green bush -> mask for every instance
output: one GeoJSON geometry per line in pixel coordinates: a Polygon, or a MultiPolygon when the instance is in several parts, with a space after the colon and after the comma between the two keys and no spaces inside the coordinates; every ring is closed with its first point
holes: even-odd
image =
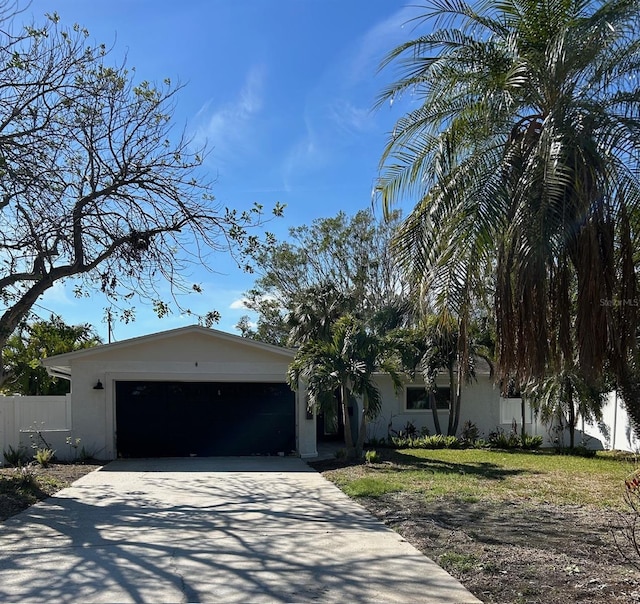
{"type": "Polygon", "coordinates": [[[479,431],[476,424],[468,420],[467,420],[463,426],[462,430],[460,434],[460,439],[462,442],[472,446],[475,445],[478,440],[479,436],[479,431]]]}
{"type": "Polygon", "coordinates": [[[16,466],[14,470],[14,478],[21,486],[31,488],[37,488],[38,485],[36,479],[34,472],[31,466],[16,466]]]}
{"type": "Polygon", "coordinates": [[[381,438],[372,437],[367,440],[366,445],[372,447],[389,447],[387,438],[379,437],[381,438]]]}
{"type": "Polygon", "coordinates": [[[538,435],[528,435],[520,436],[514,429],[507,433],[502,428],[497,428],[495,432],[490,433],[488,440],[486,444],[489,448],[508,449],[508,450],[517,449],[531,450],[535,449],[539,449],[543,442],[543,437],[538,435]]]}
{"type": "Polygon", "coordinates": [[[430,436],[419,436],[412,438],[395,436],[391,438],[392,443],[395,448],[411,448],[434,449],[452,449],[461,448],[462,444],[458,438],[454,436],[449,436],[437,434],[430,436]]]}
{"type": "Polygon", "coordinates": [[[365,459],[367,463],[378,463],[380,460],[380,456],[377,451],[373,450],[369,450],[365,452],[365,459]]]}
{"type": "Polygon", "coordinates": [[[53,460],[55,456],[55,451],[49,448],[38,448],[35,453],[34,456],[35,461],[41,466],[47,468],[53,460]]]}
{"type": "Polygon", "coordinates": [[[596,453],[596,450],[587,448],[584,444],[581,444],[573,447],[556,447],[555,452],[561,455],[568,455],[589,458],[595,457],[596,453]]]}
{"type": "Polygon", "coordinates": [[[539,449],[543,442],[543,437],[539,435],[529,435],[525,434],[520,441],[522,441],[521,445],[523,449],[528,450],[532,450],[539,449]]]}
{"type": "Polygon", "coordinates": [[[497,428],[495,432],[490,433],[488,439],[489,448],[508,449],[516,449],[521,447],[520,437],[514,432],[506,433],[502,428],[497,428]]]}
{"type": "Polygon", "coordinates": [[[20,445],[17,449],[10,445],[9,445],[8,449],[3,450],[3,456],[6,463],[11,466],[16,467],[20,467],[26,464],[29,460],[26,449],[20,445]]]}

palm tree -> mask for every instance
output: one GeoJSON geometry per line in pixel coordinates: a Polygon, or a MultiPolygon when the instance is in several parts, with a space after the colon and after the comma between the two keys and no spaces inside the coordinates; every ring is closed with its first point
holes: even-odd
{"type": "Polygon", "coordinates": [[[418,327],[397,329],[391,335],[395,341],[394,345],[404,371],[413,379],[417,370],[421,373],[428,391],[435,430],[438,435],[442,433],[435,397],[437,375],[444,369],[447,373],[450,396],[447,435],[456,435],[460,421],[463,383],[474,376],[475,358],[483,358],[492,369],[492,342],[488,329],[475,320],[466,337],[465,349],[470,358],[460,358],[459,326],[455,318],[445,310],[437,314],[429,314],[424,317],[418,327]]]}
{"type": "Polygon", "coordinates": [[[532,383],[525,390],[525,394],[535,412],[539,415],[544,424],[550,424],[557,420],[561,428],[565,426],[569,429],[570,445],[571,450],[575,445],[575,430],[580,416],[587,421],[602,421],[602,408],[606,394],[602,388],[598,388],[586,383],[581,374],[574,371],[567,370],[550,375],[543,379],[532,383]]]}
{"type": "Polygon", "coordinates": [[[333,285],[329,283],[320,283],[300,291],[296,296],[292,307],[286,316],[286,324],[289,329],[289,345],[294,346],[300,345],[313,340],[330,340],[332,327],[339,318],[353,309],[354,301],[351,296],[340,291],[333,285]]]}
{"type": "Polygon", "coordinates": [[[490,275],[495,298],[497,342],[497,378],[506,384],[513,375],[520,384],[563,371],[577,371],[586,382],[595,383],[608,368],[618,383],[637,432],[640,428],[640,390],[634,368],[638,314],[638,288],[634,251],[640,204],[640,38],[640,4],[635,0],[507,0],[469,4],[459,0],[428,0],[422,24],[432,30],[392,50],[383,66],[398,66],[401,77],[380,94],[380,105],[410,92],[416,106],[398,120],[382,156],[378,191],[385,209],[407,195],[419,198],[396,239],[399,257],[413,279],[420,283],[434,302],[457,316],[464,331],[475,296],[490,275]]]}
{"type": "Polygon", "coordinates": [[[309,407],[317,410],[328,409],[337,390],[340,394],[340,407],[344,423],[345,441],[348,455],[352,456],[361,453],[366,433],[367,420],[374,418],[379,414],[381,406],[381,395],[373,379],[373,374],[378,371],[389,372],[397,387],[401,383],[392,363],[386,359],[384,339],[366,330],[364,325],[352,315],[344,315],[332,325],[329,339],[314,339],[305,341],[299,349],[288,371],[288,383],[294,389],[298,388],[301,380],[306,383],[309,407]],[[363,404],[363,410],[357,443],[353,441],[350,416],[348,410],[349,403],[356,397],[361,397],[363,404]]]}

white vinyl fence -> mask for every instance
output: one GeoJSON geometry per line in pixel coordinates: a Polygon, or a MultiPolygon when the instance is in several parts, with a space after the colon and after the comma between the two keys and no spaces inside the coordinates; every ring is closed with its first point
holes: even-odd
{"type": "MultiPolygon", "coordinates": [[[[640,442],[634,433],[623,401],[614,391],[608,395],[602,411],[602,422],[588,422],[579,417],[575,433],[575,445],[583,444],[589,449],[622,450],[634,452],[640,451],[640,442]]],[[[552,426],[545,425],[535,415],[527,404],[525,404],[525,429],[530,434],[543,436],[543,446],[553,446],[557,444],[564,446],[569,446],[569,434],[567,428],[562,432],[555,431],[552,426]]],[[[522,422],[521,399],[506,399],[500,398],[500,408],[501,428],[508,432],[514,420],[519,430],[522,422]]]]}
{"type": "MultiPolygon", "coordinates": [[[[71,449],[66,442],[67,438],[72,435],[71,408],[71,394],[63,396],[0,396],[0,455],[11,447],[15,449],[21,446],[26,448],[30,456],[33,443],[39,446],[49,446],[55,450],[58,459],[66,459],[71,457],[71,449]]],[[[5,462],[3,457],[0,462],[5,462]]]]}

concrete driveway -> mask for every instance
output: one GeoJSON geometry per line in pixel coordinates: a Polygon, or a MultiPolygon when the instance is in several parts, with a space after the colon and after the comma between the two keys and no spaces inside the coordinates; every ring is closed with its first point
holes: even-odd
{"type": "Polygon", "coordinates": [[[298,458],[207,458],[116,461],[86,476],[52,498],[0,524],[0,602],[384,602],[478,602],[456,580],[348,498],[298,458]]]}

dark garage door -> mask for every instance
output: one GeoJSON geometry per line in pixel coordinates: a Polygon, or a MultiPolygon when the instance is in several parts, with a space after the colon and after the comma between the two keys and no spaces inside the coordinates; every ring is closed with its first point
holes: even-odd
{"type": "Polygon", "coordinates": [[[123,457],[204,456],[273,454],[295,450],[295,395],[285,383],[261,383],[118,381],[116,385],[116,434],[118,455],[123,457]]]}

